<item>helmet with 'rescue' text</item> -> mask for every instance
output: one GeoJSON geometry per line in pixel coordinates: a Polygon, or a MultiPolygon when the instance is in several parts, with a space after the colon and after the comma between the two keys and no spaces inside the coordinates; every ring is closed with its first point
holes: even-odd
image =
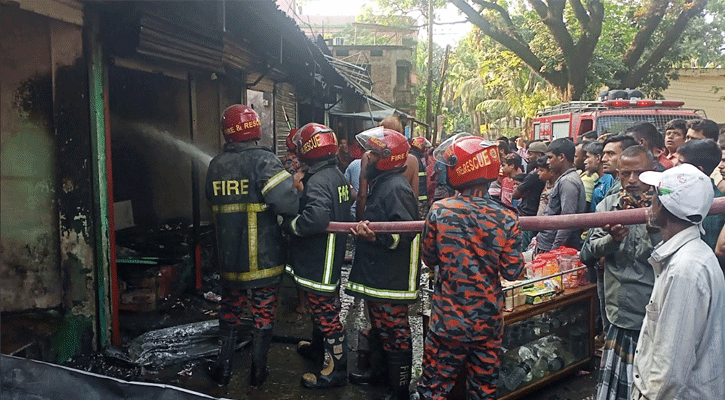
{"type": "Polygon", "coordinates": [[[434,158],[447,166],[447,176],[448,182],[455,190],[478,184],[489,183],[497,178],[500,168],[497,144],[467,133],[459,133],[449,138],[433,151],[434,158]]]}
{"type": "Polygon", "coordinates": [[[411,144],[411,150],[414,150],[420,152],[418,153],[422,153],[426,150],[432,146],[429,140],[426,138],[422,136],[418,136],[411,139],[410,146],[411,144]]]}
{"type": "Polygon", "coordinates": [[[221,122],[222,129],[226,142],[241,142],[253,140],[259,140],[261,137],[261,121],[257,113],[250,107],[246,105],[236,104],[225,109],[222,115],[221,122]]]}
{"type": "Polygon", "coordinates": [[[365,150],[375,152],[380,156],[380,160],[376,163],[376,168],[381,171],[387,171],[404,166],[406,163],[410,146],[407,139],[399,132],[379,126],[362,132],[356,135],[356,139],[365,150]]]}
{"type": "Polygon", "coordinates": [[[338,143],[335,133],[328,127],[324,125],[316,123],[308,123],[297,130],[292,139],[297,154],[301,161],[309,163],[333,156],[338,152],[338,143]]]}

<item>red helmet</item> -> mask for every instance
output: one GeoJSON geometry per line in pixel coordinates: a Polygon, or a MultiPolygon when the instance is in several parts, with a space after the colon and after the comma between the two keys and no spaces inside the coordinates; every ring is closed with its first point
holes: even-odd
{"type": "Polygon", "coordinates": [[[298,129],[291,129],[289,132],[288,136],[286,138],[286,145],[289,151],[294,152],[295,152],[296,148],[295,144],[292,140],[298,129]]]}
{"type": "Polygon", "coordinates": [[[411,144],[411,150],[416,150],[422,153],[423,152],[427,149],[433,146],[431,144],[425,137],[419,136],[411,139],[410,146],[411,144]]]}
{"type": "Polygon", "coordinates": [[[257,113],[250,107],[245,105],[235,104],[225,109],[222,115],[221,121],[224,137],[227,142],[241,142],[253,140],[259,140],[261,137],[261,121],[257,113]]]}
{"type": "Polygon", "coordinates": [[[292,142],[296,148],[297,155],[303,162],[312,162],[328,156],[335,155],[338,149],[337,139],[334,132],[328,127],[324,125],[316,123],[308,123],[296,131],[292,138],[292,142]]]}
{"type": "Polygon", "coordinates": [[[500,162],[496,144],[466,133],[460,133],[443,142],[434,152],[434,157],[439,161],[447,165],[448,182],[453,188],[458,189],[471,185],[489,182],[497,178],[500,168],[500,162]]]}
{"type": "Polygon", "coordinates": [[[379,126],[362,132],[356,135],[356,139],[365,150],[372,151],[380,155],[380,160],[376,163],[376,168],[381,171],[386,171],[401,167],[406,164],[408,153],[410,146],[407,139],[403,135],[396,131],[379,126]]]}

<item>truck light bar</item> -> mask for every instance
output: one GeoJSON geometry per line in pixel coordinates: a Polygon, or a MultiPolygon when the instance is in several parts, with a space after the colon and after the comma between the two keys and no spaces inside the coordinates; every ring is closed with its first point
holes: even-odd
{"type": "Polygon", "coordinates": [[[604,101],[601,105],[608,107],[650,107],[654,106],[671,107],[679,107],[684,105],[684,101],[668,100],[644,100],[638,99],[624,100],[620,99],[618,100],[612,100],[604,101]]]}

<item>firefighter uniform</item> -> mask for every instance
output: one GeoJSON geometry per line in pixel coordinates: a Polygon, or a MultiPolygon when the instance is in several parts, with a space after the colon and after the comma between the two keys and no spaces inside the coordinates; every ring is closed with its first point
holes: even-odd
{"type": "Polygon", "coordinates": [[[266,148],[257,146],[254,140],[258,139],[258,116],[248,106],[239,105],[228,108],[224,116],[231,116],[236,127],[252,127],[251,136],[247,134],[251,131],[240,131],[241,140],[227,132],[239,133],[232,129],[224,132],[229,142],[225,144],[223,152],[212,159],[208,169],[205,191],[213,212],[217,241],[218,263],[223,290],[219,316],[222,347],[218,364],[212,372],[212,378],[223,384],[228,382],[231,369],[231,358],[243,310],[250,299],[254,318],[253,343],[252,385],[260,385],[266,377],[266,356],[271,340],[271,331],[274,321],[279,285],[284,267],[282,247],[283,241],[281,228],[277,222],[277,215],[290,217],[296,214],[299,202],[297,192],[292,188],[293,178],[283,167],[276,155],[266,148]],[[246,298],[248,289],[252,294],[251,299],[246,298]]]}
{"type": "MultiPolygon", "coordinates": [[[[346,289],[347,294],[367,300],[373,308],[372,303],[411,304],[418,299],[419,267],[419,235],[411,234],[377,234],[374,243],[360,238],[356,242],[356,252],[346,289]]],[[[401,221],[412,221],[418,218],[418,202],[409,184],[402,173],[402,167],[384,172],[374,178],[371,182],[368,200],[362,219],[374,222],[401,221]]],[[[390,350],[407,348],[407,343],[393,341],[392,335],[388,340],[384,340],[384,347],[390,350]]]]}
{"type": "MultiPolygon", "coordinates": [[[[520,253],[521,235],[516,215],[492,199],[483,186],[463,188],[459,185],[457,195],[443,199],[433,204],[424,225],[421,253],[425,265],[438,266],[438,274],[431,300],[431,322],[425,345],[422,376],[418,384],[418,391],[423,399],[445,399],[453,386],[459,370],[464,367],[467,372],[468,399],[494,399],[499,366],[498,356],[503,330],[502,314],[504,299],[499,275],[510,280],[517,279],[523,268],[522,257],[520,253]]],[[[464,165],[467,160],[459,155],[459,166],[464,165]]],[[[477,158],[474,152],[472,159],[487,160],[489,156],[477,158]]],[[[475,145],[482,149],[477,137],[475,145]]],[[[492,169],[498,169],[498,162],[492,169]]],[[[449,174],[456,172],[449,168],[449,174]]]]}
{"type": "Polygon", "coordinates": [[[380,365],[371,365],[372,374],[368,373],[358,374],[355,381],[364,382],[379,371],[386,371],[390,390],[387,398],[408,399],[412,364],[412,343],[408,315],[408,304],[417,301],[420,275],[419,246],[419,234],[394,234],[376,233],[368,227],[370,222],[412,221],[418,219],[418,204],[417,197],[403,173],[410,148],[408,140],[398,132],[384,127],[376,127],[356,135],[356,139],[369,154],[370,164],[367,171],[370,187],[367,202],[362,218],[355,230],[356,242],[356,252],[345,293],[367,300],[372,328],[370,332],[372,343],[377,343],[378,350],[371,348],[371,361],[378,359],[380,365]],[[372,357],[378,351],[382,357],[372,357]]]}
{"type": "Polygon", "coordinates": [[[347,383],[347,352],[344,329],[339,317],[340,307],[336,297],[339,286],[342,266],[345,254],[347,234],[324,233],[330,221],[347,222],[351,219],[350,210],[352,202],[348,182],[337,166],[336,156],[337,144],[333,131],[324,125],[311,123],[300,128],[294,140],[302,161],[309,165],[302,180],[304,188],[300,200],[299,214],[286,225],[292,234],[292,266],[287,270],[306,293],[313,326],[313,342],[303,341],[298,344],[298,352],[303,356],[320,361],[324,359],[331,368],[329,373],[321,368],[319,372],[305,374],[302,378],[302,384],[307,387],[318,388],[343,385],[347,383]]]}

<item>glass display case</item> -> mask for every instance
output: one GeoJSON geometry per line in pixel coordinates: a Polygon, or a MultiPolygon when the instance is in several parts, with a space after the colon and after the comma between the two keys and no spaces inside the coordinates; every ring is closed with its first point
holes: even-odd
{"type": "Polygon", "coordinates": [[[504,314],[505,328],[502,344],[497,398],[506,400],[518,398],[539,388],[582,367],[591,361],[593,353],[594,329],[594,312],[596,305],[596,285],[592,284],[568,290],[547,302],[535,305],[525,305],[504,314]]]}
{"type": "MultiPolygon", "coordinates": [[[[593,354],[595,321],[594,314],[596,307],[596,284],[587,285],[569,289],[550,300],[536,305],[526,304],[504,313],[505,328],[503,337],[497,398],[504,400],[518,399],[552,382],[576,371],[591,362],[593,354]]],[[[453,399],[465,399],[465,372],[458,376],[456,384],[448,398],[453,399]]]]}

